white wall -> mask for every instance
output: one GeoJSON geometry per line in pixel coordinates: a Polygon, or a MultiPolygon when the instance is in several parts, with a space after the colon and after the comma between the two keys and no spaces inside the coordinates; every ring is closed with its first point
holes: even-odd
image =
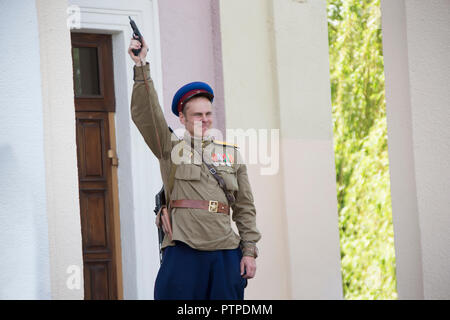
{"type": "Polygon", "coordinates": [[[392,1],[382,0],[382,19],[386,82],[388,137],[391,178],[391,187],[396,253],[399,299],[450,299],[450,293],[450,143],[450,0],[421,1],[417,0],[402,0],[392,1]]]}
{"type": "Polygon", "coordinates": [[[50,299],[49,245],[48,241],[44,149],[43,112],[41,89],[39,41],[36,8],[34,0],[0,1],[2,16],[0,23],[0,74],[0,169],[0,299],[50,299]]]}

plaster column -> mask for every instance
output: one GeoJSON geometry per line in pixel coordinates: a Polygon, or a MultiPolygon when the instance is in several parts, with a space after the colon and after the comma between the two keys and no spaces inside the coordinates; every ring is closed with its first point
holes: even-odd
{"type": "Polygon", "coordinates": [[[391,188],[397,268],[397,286],[400,299],[450,299],[450,294],[450,197],[450,107],[450,2],[446,0],[420,1],[414,0],[401,0],[391,1],[381,0],[382,24],[386,82],[386,99],[391,188]]]}
{"type": "Polygon", "coordinates": [[[250,281],[246,294],[248,299],[342,299],[338,219],[332,127],[332,117],[329,66],[326,1],[259,0],[245,1],[221,0],[221,22],[227,128],[248,130],[257,129],[280,129],[279,170],[273,175],[262,175],[261,169],[267,167],[260,162],[249,166],[249,175],[254,194],[257,211],[257,225],[263,235],[259,244],[261,255],[257,260],[258,266],[257,277],[250,281]]]}

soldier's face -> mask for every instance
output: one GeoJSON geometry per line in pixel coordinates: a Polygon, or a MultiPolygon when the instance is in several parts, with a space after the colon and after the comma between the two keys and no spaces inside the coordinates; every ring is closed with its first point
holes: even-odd
{"type": "Polygon", "coordinates": [[[213,120],[212,109],[212,105],[208,98],[201,97],[196,97],[188,101],[185,107],[185,114],[181,113],[179,115],[180,121],[185,127],[188,132],[193,136],[198,136],[196,137],[204,136],[206,131],[212,127],[213,120]]]}

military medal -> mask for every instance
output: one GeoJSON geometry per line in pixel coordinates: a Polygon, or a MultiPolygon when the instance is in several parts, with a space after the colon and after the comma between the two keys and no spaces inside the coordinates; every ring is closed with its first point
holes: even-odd
{"type": "Polygon", "coordinates": [[[226,154],[224,153],[225,154],[220,154],[219,159],[220,157],[220,165],[225,165],[226,163],[226,154]]]}
{"type": "Polygon", "coordinates": [[[212,153],[211,157],[212,161],[212,163],[214,166],[218,166],[219,165],[218,162],[218,157],[216,153],[212,153]]]}
{"type": "Polygon", "coordinates": [[[226,165],[231,167],[233,163],[233,158],[232,154],[227,153],[226,156],[226,165]]]}

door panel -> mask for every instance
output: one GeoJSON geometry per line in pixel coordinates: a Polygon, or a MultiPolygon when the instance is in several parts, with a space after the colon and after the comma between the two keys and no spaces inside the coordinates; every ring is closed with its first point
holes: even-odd
{"type": "Polygon", "coordinates": [[[108,215],[106,214],[108,211],[107,201],[104,190],[82,190],[80,196],[82,219],[82,223],[85,228],[83,228],[83,250],[90,252],[99,251],[108,252],[109,243],[108,242],[108,215]]]}
{"type": "Polygon", "coordinates": [[[80,173],[80,179],[92,181],[96,180],[101,181],[107,180],[104,174],[104,170],[106,163],[105,155],[102,151],[106,148],[103,145],[106,132],[105,132],[104,127],[103,118],[89,118],[89,113],[83,113],[86,117],[78,122],[80,134],[82,138],[78,147],[80,150],[80,159],[83,163],[82,169],[80,173]]]}
{"type": "Polygon", "coordinates": [[[85,261],[85,280],[87,280],[88,288],[85,287],[85,299],[90,300],[101,300],[112,299],[110,295],[111,289],[109,286],[111,276],[111,272],[110,261],[102,261],[98,260],[92,262],[89,260],[85,261]]]}

